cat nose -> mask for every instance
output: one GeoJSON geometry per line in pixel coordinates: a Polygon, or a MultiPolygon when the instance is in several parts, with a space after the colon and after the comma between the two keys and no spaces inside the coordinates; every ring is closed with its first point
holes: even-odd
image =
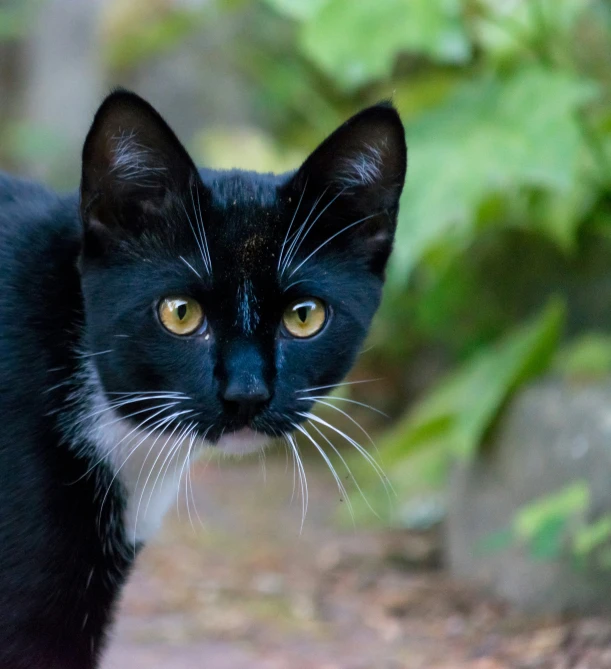
{"type": "Polygon", "coordinates": [[[225,405],[225,410],[235,418],[245,421],[249,421],[260,408],[271,399],[272,391],[267,379],[265,360],[258,349],[252,345],[243,343],[234,345],[224,355],[224,368],[221,373],[224,378],[220,387],[220,395],[225,405]]]}
{"type": "Polygon", "coordinates": [[[271,394],[265,382],[261,379],[251,377],[250,379],[246,378],[234,378],[230,380],[223,393],[223,399],[227,402],[237,405],[242,408],[253,409],[267,402],[270,398],[271,394]]]}

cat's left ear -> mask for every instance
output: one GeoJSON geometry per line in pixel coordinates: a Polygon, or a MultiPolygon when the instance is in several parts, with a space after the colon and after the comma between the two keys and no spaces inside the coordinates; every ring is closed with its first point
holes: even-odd
{"type": "Polygon", "coordinates": [[[137,235],[154,222],[156,212],[162,221],[164,210],[172,196],[186,193],[199,179],[195,165],[172,130],[152,106],[134,93],[118,90],[107,97],[99,109],[86,139],[83,151],[81,190],[81,212],[86,230],[86,237],[93,236],[99,239],[137,235]]]}
{"type": "Polygon", "coordinates": [[[392,246],[400,197],[405,179],[407,164],[407,151],[404,128],[398,113],[391,103],[384,102],[364,110],[352,117],[327,138],[308,158],[291,181],[291,188],[298,193],[305,193],[306,206],[311,206],[314,199],[319,197],[318,210],[333,201],[328,211],[328,219],[337,221],[337,225],[349,225],[356,220],[365,219],[337,237],[338,243],[358,244],[372,253],[375,269],[383,270],[392,246]]]}

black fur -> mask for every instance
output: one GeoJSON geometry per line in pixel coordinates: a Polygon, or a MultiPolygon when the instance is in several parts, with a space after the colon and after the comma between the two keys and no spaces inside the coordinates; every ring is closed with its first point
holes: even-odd
{"type": "MultiPolygon", "coordinates": [[[[281,176],[198,170],[159,114],[137,96],[120,90],[108,97],[97,114],[84,147],[81,195],[59,196],[37,185],[0,175],[0,647],[0,668],[88,669],[96,666],[115,603],[135,552],[122,521],[128,494],[111,461],[102,457],[95,437],[82,432],[80,415],[97,383],[102,394],[150,391],[180,391],[190,398],[182,403],[195,429],[214,446],[224,435],[247,427],[274,437],[292,430],[311,403],[298,400],[298,390],[338,383],[351,366],[379,303],[405,172],[406,153],[401,120],[387,103],[360,112],[326,140],[296,173],[281,176]],[[175,294],[192,296],[204,306],[208,328],[190,338],[171,335],[160,325],[156,307],[161,298],[175,294]],[[294,339],[281,327],[282,312],[293,299],[314,296],[329,307],[324,330],[310,339],[294,339]],[[305,236],[297,238],[284,272],[279,272],[298,229],[312,210],[305,236]],[[227,388],[238,388],[245,401],[228,401],[227,388]],[[99,377],[94,383],[82,373],[86,360],[99,377]],[[196,225],[201,211],[206,240],[196,225]]],[[[135,421],[133,405],[117,408],[127,421],[135,421]]],[[[154,406],[143,400],[135,406],[145,415],[154,406]]]]}

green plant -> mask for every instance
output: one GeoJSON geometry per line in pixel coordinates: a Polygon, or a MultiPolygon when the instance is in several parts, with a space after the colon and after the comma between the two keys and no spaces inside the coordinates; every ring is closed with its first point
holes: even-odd
{"type": "Polygon", "coordinates": [[[555,561],[563,559],[571,562],[576,570],[583,569],[587,566],[602,569],[611,568],[611,513],[603,513],[591,519],[591,500],[588,482],[584,480],[577,480],[552,493],[543,496],[524,505],[516,512],[512,525],[482,538],[477,548],[478,552],[488,553],[502,550],[520,545],[533,560],[542,561],[555,561]]]}

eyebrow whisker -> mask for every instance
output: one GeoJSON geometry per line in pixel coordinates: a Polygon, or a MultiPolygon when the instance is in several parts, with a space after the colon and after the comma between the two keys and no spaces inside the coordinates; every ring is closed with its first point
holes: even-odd
{"type": "Polygon", "coordinates": [[[202,277],[199,273],[183,256],[179,256],[180,260],[182,260],[185,265],[195,273],[198,277],[198,278],[202,279],[202,277]]]}

